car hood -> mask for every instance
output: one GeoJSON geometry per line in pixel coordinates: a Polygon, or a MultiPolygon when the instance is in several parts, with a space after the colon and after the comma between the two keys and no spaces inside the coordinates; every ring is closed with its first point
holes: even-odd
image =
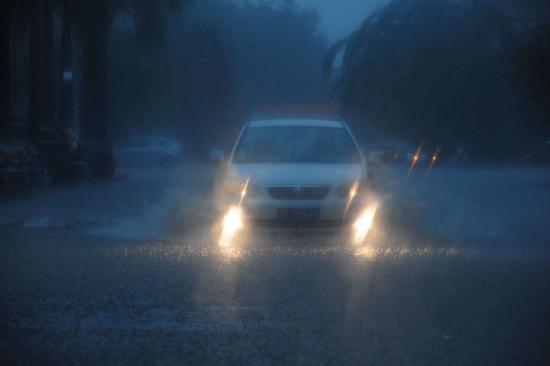
{"type": "Polygon", "coordinates": [[[228,178],[232,180],[239,180],[243,181],[249,178],[253,184],[264,187],[274,185],[325,185],[332,186],[351,183],[356,180],[364,178],[365,175],[364,166],[360,164],[233,164],[229,166],[228,178]]]}

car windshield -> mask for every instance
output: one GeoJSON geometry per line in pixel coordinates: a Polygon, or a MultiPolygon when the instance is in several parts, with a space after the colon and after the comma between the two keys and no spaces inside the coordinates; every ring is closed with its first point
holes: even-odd
{"type": "Polygon", "coordinates": [[[360,164],[361,160],[356,147],[347,130],[343,128],[327,127],[283,126],[285,127],[255,127],[246,129],[239,143],[233,159],[234,163],[322,163],[345,164],[360,164]]]}

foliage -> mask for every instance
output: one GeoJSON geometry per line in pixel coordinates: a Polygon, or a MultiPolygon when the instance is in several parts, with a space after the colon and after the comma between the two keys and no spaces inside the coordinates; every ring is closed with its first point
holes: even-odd
{"type": "Polygon", "coordinates": [[[541,115],[541,122],[550,127],[550,22],[539,26],[529,31],[521,36],[517,43],[515,57],[516,75],[520,90],[521,90],[531,106],[541,115]]]}
{"type": "Polygon", "coordinates": [[[317,31],[318,18],[315,12],[301,9],[295,6],[293,1],[287,1],[279,9],[263,3],[256,5],[249,3],[220,12],[216,17],[216,21],[221,25],[231,51],[230,60],[236,81],[235,97],[244,102],[251,109],[268,104],[280,104],[312,101],[320,97],[322,84],[321,73],[322,60],[325,50],[325,40],[317,31]]]}
{"type": "Polygon", "coordinates": [[[83,126],[84,135],[99,141],[108,141],[109,127],[115,120],[109,117],[108,72],[109,68],[107,56],[109,42],[108,35],[109,24],[117,20],[116,14],[124,13],[126,17],[133,25],[132,29],[136,34],[144,49],[149,49],[163,40],[165,16],[169,10],[174,10],[177,4],[181,6],[189,4],[192,0],[120,0],[116,1],[96,0],[80,0],[77,6],[77,22],[83,42],[83,52],[82,63],[84,85],[82,94],[83,126]]]}
{"type": "Polygon", "coordinates": [[[186,136],[192,143],[199,142],[200,136],[198,129],[206,127],[204,121],[214,124],[221,120],[230,89],[231,79],[226,60],[226,51],[222,43],[218,29],[215,25],[207,22],[191,22],[187,24],[180,23],[180,19],[173,19],[170,23],[171,31],[164,43],[153,50],[144,49],[140,41],[121,28],[113,32],[111,38],[111,47],[109,61],[111,98],[110,102],[114,132],[119,136],[134,133],[164,131],[171,130],[176,133],[187,132],[186,136]]]}
{"type": "MultiPolygon", "coordinates": [[[[345,53],[337,87],[343,104],[352,118],[398,137],[417,142],[423,140],[434,145],[442,145],[448,151],[458,148],[466,148],[478,155],[502,154],[521,143],[526,132],[517,108],[518,103],[510,79],[510,51],[514,36],[513,28],[494,2],[481,2],[474,9],[469,2],[431,0],[394,0],[389,5],[370,16],[358,31],[335,48],[345,45],[345,53]]],[[[326,63],[330,65],[337,52],[333,48],[326,63]]]]}
{"type": "Polygon", "coordinates": [[[271,103],[286,103],[317,98],[321,84],[321,64],[325,50],[324,40],[316,31],[316,17],[314,13],[301,10],[289,2],[283,8],[261,3],[237,4],[231,1],[204,0],[189,8],[186,14],[165,15],[163,42],[157,42],[154,48],[145,47],[132,23],[120,18],[111,32],[109,58],[111,100],[110,104],[117,136],[121,136],[142,130],[174,131],[187,141],[191,149],[196,151],[229,141],[236,129],[255,108],[271,103]]]}

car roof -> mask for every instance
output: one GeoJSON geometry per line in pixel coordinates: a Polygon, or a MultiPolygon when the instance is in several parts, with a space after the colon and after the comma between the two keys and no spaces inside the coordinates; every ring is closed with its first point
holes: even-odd
{"type": "Polygon", "coordinates": [[[287,118],[282,119],[274,119],[254,120],[249,123],[248,127],[254,128],[259,127],[277,127],[288,126],[311,127],[324,127],[343,128],[344,126],[342,122],[331,120],[313,119],[287,118]]]}

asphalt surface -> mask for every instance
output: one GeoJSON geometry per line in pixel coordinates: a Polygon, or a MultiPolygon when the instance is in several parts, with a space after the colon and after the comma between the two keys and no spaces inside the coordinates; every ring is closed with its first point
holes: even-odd
{"type": "Polygon", "coordinates": [[[381,207],[370,240],[360,247],[349,245],[337,234],[307,230],[274,230],[253,234],[243,231],[246,244],[223,249],[217,245],[216,217],[211,200],[215,168],[191,163],[180,168],[127,168],[128,177],[117,181],[59,187],[0,200],[0,364],[7,364],[236,365],[547,365],[550,358],[550,284],[549,171],[539,168],[448,168],[406,177],[401,168],[381,168],[379,182],[381,207]]]}

